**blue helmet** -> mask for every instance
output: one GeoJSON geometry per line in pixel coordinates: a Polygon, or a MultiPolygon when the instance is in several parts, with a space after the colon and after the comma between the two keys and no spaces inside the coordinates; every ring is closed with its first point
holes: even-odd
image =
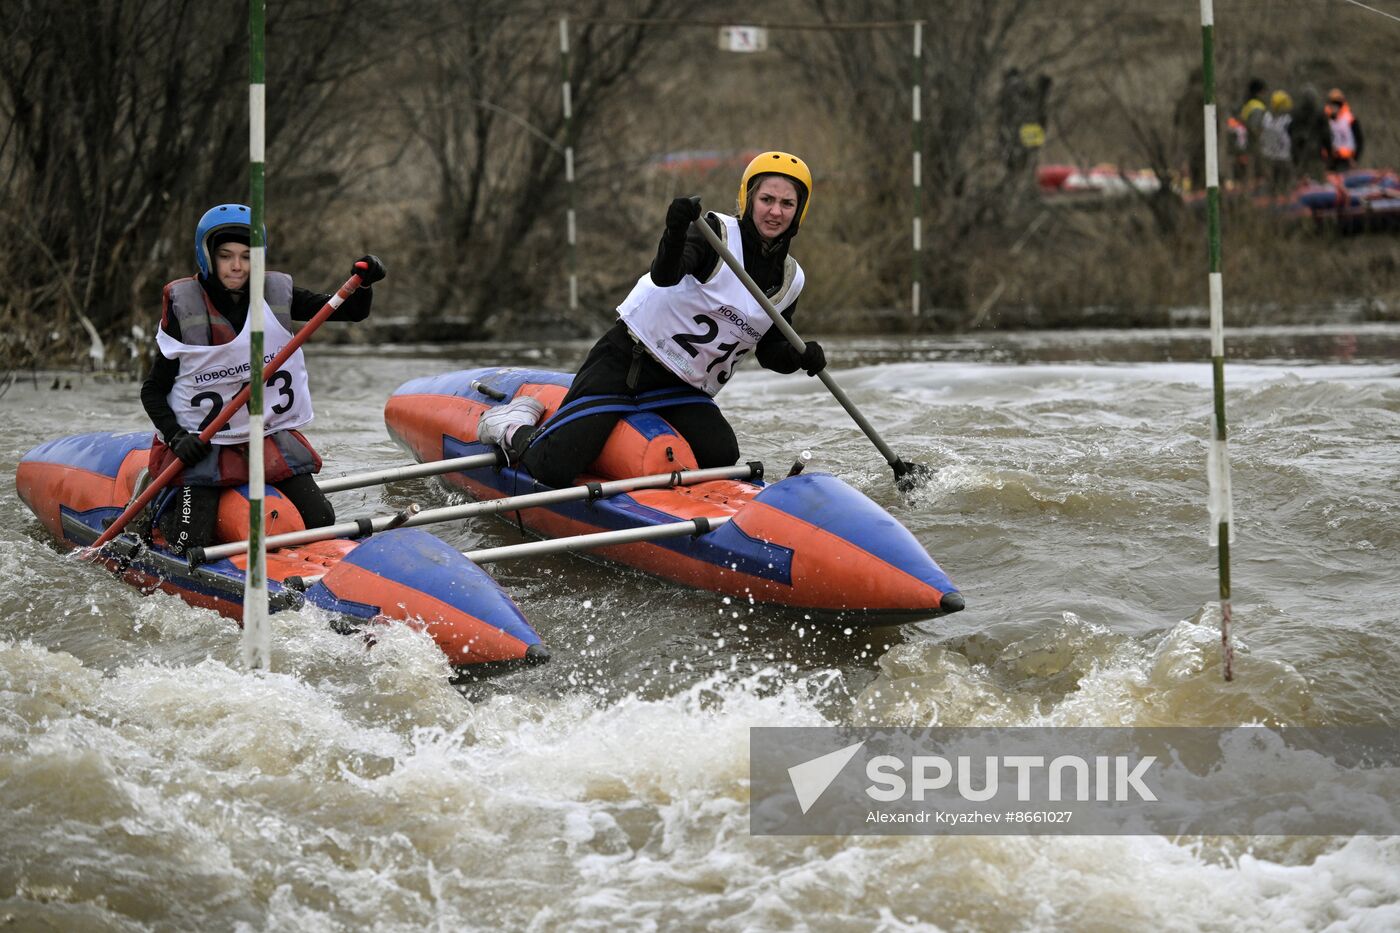
{"type": "MultiPolygon", "coordinates": [[[[230,203],[218,205],[206,211],[198,223],[195,234],[195,250],[197,266],[201,274],[207,277],[212,274],[211,259],[211,239],[221,231],[242,233],[242,242],[248,242],[251,228],[251,210],[246,205],[230,203]]],[[[268,243],[265,224],[263,230],[264,247],[268,243]]]]}

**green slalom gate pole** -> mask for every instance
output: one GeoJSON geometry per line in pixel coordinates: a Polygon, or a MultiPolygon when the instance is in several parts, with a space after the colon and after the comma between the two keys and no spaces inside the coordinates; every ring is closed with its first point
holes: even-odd
{"type": "Polygon", "coordinates": [[[264,518],[265,472],[263,452],[264,418],[263,412],[264,292],[266,245],[264,233],[265,123],[265,0],[249,0],[250,74],[249,97],[250,143],[250,247],[251,261],[249,294],[250,352],[249,439],[249,547],[245,580],[242,653],[247,670],[269,670],[271,665],[271,647],[266,576],[266,556],[264,518]]]}
{"type": "Polygon", "coordinates": [[[1220,197],[1215,93],[1213,0],[1200,0],[1202,31],[1208,257],[1208,273],[1213,381],[1213,421],[1208,453],[1210,543],[1217,548],[1223,677],[1227,682],[1233,679],[1232,617],[1229,554],[1233,526],[1232,501],[1227,441],[1224,376],[1225,357],[1223,327],[1223,290],[1221,266],[1220,197]]]}

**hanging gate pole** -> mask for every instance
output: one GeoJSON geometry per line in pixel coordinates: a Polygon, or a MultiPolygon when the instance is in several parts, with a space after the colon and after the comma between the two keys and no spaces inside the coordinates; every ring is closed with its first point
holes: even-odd
{"type": "Polygon", "coordinates": [[[562,113],[564,124],[564,141],[565,175],[568,197],[566,221],[568,250],[569,288],[569,310],[576,313],[578,306],[576,188],[575,180],[573,119],[569,51],[569,22],[566,16],[559,19],[559,35],[561,62],[561,79],[562,113]]]}
{"type": "Polygon", "coordinates": [[[1208,448],[1210,543],[1217,547],[1223,676],[1227,682],[1233,678],[1232,620],[1229,553],[1233,526],[1232,503],[1227,441],[1224,380],[1223,291],[1221,265],[1220,201],[1215,92],[1213,0],[1201,0],[1206,181],[1206,203],[1213,398],[1212,436],[1208,448]]]}
{"type": "Polygon", "coordinates": [[[922,170],[923,136],[923,126],[921,110],[921,96],[923,80],[923,21],[915,21],[913,25],[913,68],[914,76],[911,99],[912,103],[912,197],[913,215],[912,244],[913,256],[911,305],[913,317],[921,315],[921,290],[923,263],[922,243],[923,199],[922,170]]]}

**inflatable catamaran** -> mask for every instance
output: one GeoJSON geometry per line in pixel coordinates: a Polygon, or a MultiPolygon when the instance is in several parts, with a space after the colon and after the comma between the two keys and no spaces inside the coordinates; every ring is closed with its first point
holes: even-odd
{"type": "MultiPolygon", "coordinates": [[[[572,377],[552,371],[481,369],[410,381],[389,398],[385,416],[389,430],[422,464],[321,482],[327,492],[412,476],[440,475],[478,502],[350,520],[329,528],[304,530],[294,507],[270,488],[267,501],[268,595],[273,612],[310,604],[356,622],[400,621],[425,631],[455,666],[507,661],[543,662],[549,653],[518,607],[480,565],[556,551],[589,550],[600,557],[680,584],[853,623],[896,624],[961,611],[964,598],[916,538],[881,507],[833,475],[807,471],[765,483],[761,463],[699,470],[687,443],[655,413],[633,413],[618,422],[602,454],[576,486],[549,490],[476,437],[477,421],[488,410],[525,393],[540,399],[552,417],[572,377]],[[544,540],[460,553],[419,527],[488,514],[504,515],[544,540]]],[[[87,549],[136,497],[152,439],[150,432],[79,434],[41,444],[23,456],[15,476],[19,496],[61,544],[87,549]]],[[[217,544],[179,556],[139,521],[93,556],[123,580],[147,592],[161,589],[195,605],[240,618],[244,587],[248,506],[245,488],[231,487],[220,502],[217,544]]]]}
{"type": "MultiPolygon", "coordinates": [[[[427,532],[410,527],[385,527],[408,522],[395,517],[376,525],[364,519],[349,523],[340,536],[327,538],[322,530],[304,531],[297,511],[270,486],[267,493],[269,547],[267,569],[270,610],[277,611],[312,604],[344,618],[365,622],[400,621],[428,632],[454,666],[509,661],[541,662],[549,656],[546,648],[509,596],[477,564],[427,532]],[[272,549],[277,539],[300,536],[309,540],[272,549]]],[[[148,460],[152,434],[148,431],[126,434],[96,433],[56,439],[28,451],[17,468],[16,485],[21,498],[60,543],[76,549],[90,546],[134,497],[139,476],[148,460]]],[[[218,545],[192,558],[178,556],[147,536],[125,532],[109,542],[96,558],[128,583],[148,592],[158,589],[177,595],[191,605],[214,609],[233,618],[241,617],[247,554],[240,545],[222,545],[230,554],[220,557],[218,545]]],[[[237,543],[248,536],[246,486],[225,490],[219,509],[219,540],[237,543]]]]}
{"type": "MultiPolygon", "coordinates": [[[[736,467],[721,478],[686,482],[698,467],[687,443],[656,413],[631,413],[617,424],[601,456],[578,481],[591,494],[501,511],[541,538],[564,539],[611,534],[624,541],[591,550],[597,556],[674,582],[728,595],[871,624],[903,623],[958,611],[965,605],[955,586],[916,538],[880,506],[833,475],[807,471],[765,484],[759,463],[736,467]],[[661,481],[642,489],[611,491],[616,481],[637,476],[659,477],[661,481]],[[625,540],[628,533],[663,532],[670,526],[679,533],[657,540],[625,540]]],[[[397,389],[385,407],[387,430],[422,463],[491,453],[477,438],[477,422],[484,413],[521,395],[531,395],[545,404],[545,421],[555,413],[572,379],[568,374],[524,369],[478,369],[412,380],[397,389]]],[[[482,501],[542,493],[547,489],[518,467],[495,465],[443,474],[446,481],[482,501]]]]}

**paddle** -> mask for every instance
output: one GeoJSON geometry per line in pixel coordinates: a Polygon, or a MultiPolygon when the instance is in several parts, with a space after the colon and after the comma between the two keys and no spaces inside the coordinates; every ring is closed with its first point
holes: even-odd
{"type": "MultiPolygon", "coordinates": [[[[341,287],[264,368],[268,382],[275,377],[279,368],[345,300],[359,288],[361,281],[358,274],[353,274],[341,287]]],[[[109,525],[92,545],[81,554],[86,559],[117,535],[135,515],[139,513],[159,492],[183,471],[184,464],[175,458],[120,515],[109,525]]],[[[218,432],[247,401],[252,387],[246,385],[199,434],[200,439],[207,442],[218,432]]]]}
{"type": "MultiPolygon", "coordinates": [[[[897,487],[902,491],[908,492],[927,480],[932,471],[923,464],[906,462],[896,455],[836,382],[827,369],[823,369],[817,375],[836,399],[872,442],[894,472],[897,487]]],[[[768,315],[773,323],[799,354],[805,351],[807,345],[743,268],[702,216],[693,223],[722,259],[737,276],[768,315]]]]}

